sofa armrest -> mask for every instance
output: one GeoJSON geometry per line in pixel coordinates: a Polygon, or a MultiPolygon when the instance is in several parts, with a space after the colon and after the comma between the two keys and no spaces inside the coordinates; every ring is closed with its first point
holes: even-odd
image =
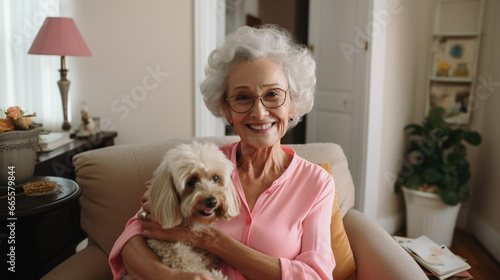
{"type": "Polygon", "coordinates": [[[383,228],[360,212],[354,209],[350,209],[343,220],[345,228],[353,253],[357,267],[357,279],[361,280],[368,279],[404,279],[408,280],[419,279],[425,280],[428,279],[423,271],[416,262],[383,228]]]}
{"type": "Polygon", "coordinates": [[[94,280],[104,279],[108,280],[113,278],[108,262],[108,257],[101,248],[94,244],[92,244],[64,261],[44,276],[41,280],[65,280],[70,279],[79,280],[96,279],[94,280]]]}

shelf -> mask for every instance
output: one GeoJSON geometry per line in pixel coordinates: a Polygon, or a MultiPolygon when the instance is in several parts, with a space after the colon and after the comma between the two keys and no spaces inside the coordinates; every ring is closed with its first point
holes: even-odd
{"type": "Polygon", "coordinates": [[[461,83],[471,83],[473,82],[471,78],[452,77],[430,77],[429,80],[433,82],[444,82],[461,83]]]}
{"type": "Polygon", "coordinates": [[[440,32],[438,33],[434,33],[433,36],[436,37],[476,37],[480,35],[480,33],[478,32],[440,32]]]}
{"type": "Polygon", "coordinates": [[[470,116],[474,99],[474,92],[479,51],[480,47],[484,5],[485,0],[436,0],[433,32],[431,41],[427,82],[427,97],[426,112],[435,107],[442,107],[445,111],[445,119],[446,123],[469,124],[470,116]]]}

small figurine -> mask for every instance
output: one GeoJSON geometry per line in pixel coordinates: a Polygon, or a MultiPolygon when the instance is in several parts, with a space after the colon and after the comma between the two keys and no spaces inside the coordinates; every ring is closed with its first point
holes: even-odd
{"type": "Polygon", "coordinates": [[[80,128],[82,129],[78,132],[77,136],[80,137],[87,137],[94,136],[96,133],[96,129],[95,124],[93,119],[85,109],[81,111],[81,123],[80,128]]]}

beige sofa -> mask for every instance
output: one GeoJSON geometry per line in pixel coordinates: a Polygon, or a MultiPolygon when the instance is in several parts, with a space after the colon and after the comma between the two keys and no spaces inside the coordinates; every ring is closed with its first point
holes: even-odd
{"type": "MultiPolygon", "coordinates": [[[[89,245],[46,274],[43,279],[110,279],[112,276],[107,260],[110,251],[116,239],[122,231],[127,220],[138,212],[144,183],[152,177],[153,172],[159,164],[167,150],[179,143],[192,141],[192,138],[171,140],[154,144],[121,145],[87,152],[76,155],[73,160],[76,172],[76,181],[84,191],[80,198],[81,208],[81,227],[88,233],[89,245]]],[[[338,194],[338,200],[348,238],[351,244],[357,268],[357,279],[428,279],[413,259],[377,224],[358,211],[354,209],[354,187],[345,156],[340,146],[332,143],[315,143],[317,144],[291,145],[300,156],[314,163],[331,163],[338,194]]],[[[199,141],[210,141],[220,144],[238,141],[237,137],[196,138],[199,141]]]]}

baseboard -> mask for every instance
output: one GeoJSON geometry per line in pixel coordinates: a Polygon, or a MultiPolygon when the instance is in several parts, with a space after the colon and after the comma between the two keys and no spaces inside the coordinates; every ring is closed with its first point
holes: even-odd
{"type": "Polygon", "coordinates": [[[500,233],[496,231],[479,215],[475,213],[471,212],[470,219],[470,226],[469,230],[479,241],[493,256],[500,263],[500,233]]]}
{"type": "Polygon", "coordinates": [[[405,212],[403,211],[390,216],[379,219],[376,220],[376,222],[390,234],[392,235],[394,234],[403,228],[404,224],[405,216],[405,212]]]}

